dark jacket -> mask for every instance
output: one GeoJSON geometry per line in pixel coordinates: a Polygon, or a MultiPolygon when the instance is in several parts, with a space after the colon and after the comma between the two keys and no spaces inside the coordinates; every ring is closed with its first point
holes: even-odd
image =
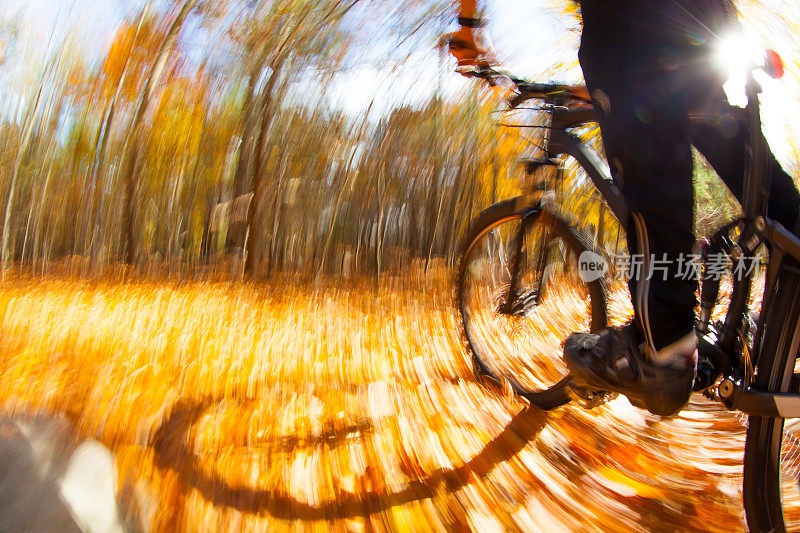
{"type": "Polygon", "coordinates": [[[709,43],[725,33],[736,20],[735,9],[731,0],[579,0],[584,26],[584,38],[622,46],[634,43],[662,43],[683,47],[701,46],[709,43]]]}

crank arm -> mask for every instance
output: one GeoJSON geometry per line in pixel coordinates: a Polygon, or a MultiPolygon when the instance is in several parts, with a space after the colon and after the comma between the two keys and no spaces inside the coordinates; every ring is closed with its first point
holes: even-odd
{"type": "Polygon", "coordinates": [[[750,415],[781,418],[800,418],[800,393],[781,393],[765,392],[742,388],[741,384],[737,383],[727,377],[720,383],[718,391],[723,404],[730,409],[737,410],[750,415]]]}

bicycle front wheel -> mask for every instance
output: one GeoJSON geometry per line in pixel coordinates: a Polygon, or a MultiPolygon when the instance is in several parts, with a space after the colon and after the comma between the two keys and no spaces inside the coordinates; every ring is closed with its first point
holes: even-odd
{"type": "Polygon", "coordinates": [[[477,374],[505,383],[543,409],[551,409],[570,401],[567,391],[568,371],[562,357],[563,340],[574,331],[597,331],[607,325],[607,307],[603,277],[586,281],[581,280],[577,263],[584,252],[591,252],[589,240],[565,220],[565,216],[550,207],[540,209],[516,208],[517,200],[512,199],[490,207],[479,216],[462,247],[457,282],[457,300],[464,336],[471,351],[473,364],[477,374]],[[516,287],[511,287],[515,261],[518,261],[516,287]]]}
{"type": "MultiPolygon", "coordinates": [[[[754,532],[767,531],[800,531],[800,420],[752,416],[749,418],[744,457],[744,479],[743,496],[749,529],[754,532]]],[[[800,271],[793,267],[787,267],[781,274],[776,292],[770,304],[764,327],[764,334],[754,380],[756,389],[777,392],[789,392],[796,369],[798,349],[800,345],[800,271]]]]}

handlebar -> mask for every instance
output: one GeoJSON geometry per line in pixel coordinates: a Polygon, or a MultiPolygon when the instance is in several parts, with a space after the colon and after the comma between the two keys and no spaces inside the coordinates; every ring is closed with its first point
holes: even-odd
{"type": "Polygon", "coordinates": [[[479,65],[468,70],[461,71],[462,75],[483,79],[491,86],[495,86],[504,79],[512,83],[518,94],[508,100],[509,106],[514,109],[528,99],[541,99],[561,95],[580,103],[591,103],[591,98],[585,86],[581,86],[551,83],[542,83],[530,82],[509,73],[506,69],[485,65],[479,65]]]}

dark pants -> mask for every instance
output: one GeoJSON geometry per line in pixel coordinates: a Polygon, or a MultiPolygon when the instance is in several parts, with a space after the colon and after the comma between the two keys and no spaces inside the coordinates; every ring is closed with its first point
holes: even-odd
{"type": "MultiPolygon", "coordinates": [[[[680,256],[690,254],[695,242],[693,223],[692,144],[703,154],[735,196],[741,200],[745,159],[745,127],[741,119],[741,110],[729,105],[722,89],[722,80],[710,63],[710,48],[637,31],[616,31],[612,40],[606,38],[613,25],[594,29],[584,7],[584,32],[579,56],[585,79],[600,116],[599,122],[606,152],[614,177],[620,184],[632,215],[627,231],[629,251],[647,258],[666,259],[672,266],[665,279],[660,269],[647,280],[645,269],[629,283],[637,320],[645,339],[658,350],[693,330],[696,280],[679,278],[676,265],[680,256]],[[705,118],[701,121],[690,121],[688,116],[698,114],[705,118]]],[[[791,229],[797,220],[800,196],[793,182],[770,153],[772,175],[769,216],[791,229]]]]}

